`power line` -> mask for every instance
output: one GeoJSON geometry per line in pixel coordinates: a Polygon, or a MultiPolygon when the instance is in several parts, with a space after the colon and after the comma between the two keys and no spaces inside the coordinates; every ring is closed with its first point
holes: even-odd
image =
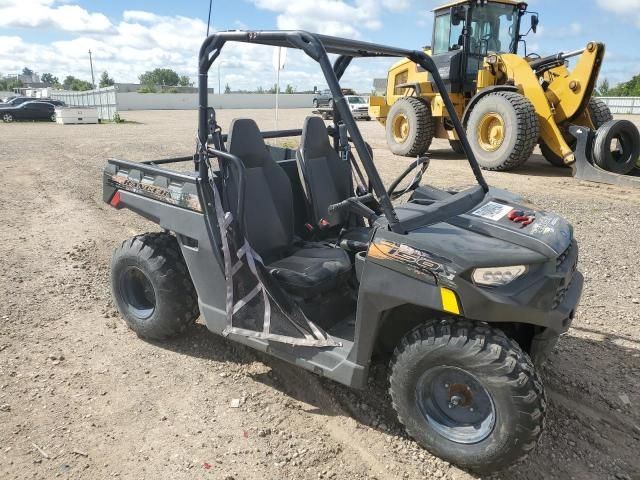
{"type": "Polygon", "coordinates": [[[211,18],[212,6],[213,0],[209,0],[209,10],[208,14],[207,31],[207,37],[209,36],[210,22],[211,18]]]}

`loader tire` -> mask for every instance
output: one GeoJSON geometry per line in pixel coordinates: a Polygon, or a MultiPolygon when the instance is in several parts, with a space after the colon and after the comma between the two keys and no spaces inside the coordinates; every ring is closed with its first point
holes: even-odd
{"type": "Polygon", "coordinates": [[[465,152],[461,141],[459,140],[449,140],[450,145],[452,149],[456,154],[461,155],[465,155],[465,152]]]}
{"type": "Polygon", "coordinates": [[[627,120],[611,120],[603,125],[596,131],[593,143],[593,159],[595,164],[601,168],[611,172],[624,175],[629,173],[636,167],[636,163],[640,155],[640,134],[635,124],[627,120]]]}
{"type": "Polygon", "coordinates": [[[525,457],[535,446],[544,428],[546,401],[544,388],[529,357],[514,340],[510,339],[500,330],[483,323],[464,320],[442,319],[420,325],[406,335],[395,350],[391,363],[390,392],[393,406],[408,434],[431,453],[459,466],[483,473],[501,470],[525,457]]]}
{"type": "MultiPolygon", "coordinates": [[[[591,98],[588,105],[588,109],[591,120],[596,130],[609,121],[613,119],[612,115],[609,108],[604,101],[598,98],[591,98]]],[[[545,142],[541,140],[540,143],[540,147],[542,154],[546,160],[554,166],[568,168],[561,157],[556,154],[547,146],[545,142]]],[[[565,139],[570,147],[574,150],[577,142],[574,137],[567,133],[564,133],[565,139]]]]}
{"type": "Polygon", "coordinates": [[[592,97],[589,101],[588,108],[589,114],[591,118],[593,124],[596,130],[609,121],[613,120],[613,116],[607,104],[602,100],[598,98],[592,97]]]}
{"type": "Polygon", "coordinates": [[[195,322],[199,315],[198,297],[176,238],[168,233],[147,233],[124,241],[121,246],[114,251],[111,264],[111,280],[112,294],[122,317],[130,328],[141,337],[151,339],[159,340],[178,335],[195,322]]]}
{"type": "Polygon", "coordinates": [[[488,94],[479,100],[471,112],[466,126],[468,139],[478,162],[482,168],[487,170],[504,171],[513,170],[526,162],[531,155],[539,137],[539,123],[534,106],[528,99],[519,93],[508,91],[503,91],[488,94]]]}
{"type": "Polygon", "coordinates": [[[397,155],[412,157],[423,154],[429,149],[435,133],[435,120],[432,116],[429,103],[423,99],[414,97],[405,97],[396,101],[392,106],[388,114],[386,122],[386,139],[391,152],[397,155]]]}

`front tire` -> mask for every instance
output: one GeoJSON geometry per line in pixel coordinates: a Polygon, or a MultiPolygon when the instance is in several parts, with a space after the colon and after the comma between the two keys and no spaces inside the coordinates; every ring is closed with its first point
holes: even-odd
{"type": "Polygon", "coordinates": [[[198,298],[176,238],[167,233],[147,233],[125,241],[114,252],[111,264],[111,281],[112,293],[121,315],[129,327],[141,337],[160,340],[178,335],[195,322],[199,315],[198,298]]]}
{"type": "Polygon", "coordinates": [[[414,97],[404,97],[396,101],[389,110],[386,122],[386,136],[387,144],[392,152],[397,155],[412,157],[425,153],[429,148],[435,133],[435,121],[432,114],[430,105],[423,99],[414,97]]]}
{"type": "Polygon", "coordinates": [[[487,170],[505,171],[513,170],[525,163],[530,157],[539,137],[539,123],[534,106],[526,97],[518,93],[509,91],[502,91],[488,94],[481,98],[472,110],[467,123],[467,136],[477,160],[481,167],[487,170]]]}
{"type": "Polygon", "coordinates": [[[12,114],[8,113],[4,113],[3,115],[2,113],[2,120],[6,123],[10,123],[14,121],[14,118],[12,114]]]}
{"type": "Polygon", "coordinates": [[[527,455],[534,447],[544,427],[546,403],[544,390],[528,355],[501,331],[485,324],[468,321],[438,320],[417,327],[405,336],[395,351],[391,362],[390,393],[399,419],[409,435],[430,452],[454,464],[482,473],[492,472],[503,469],[527,455]]]}

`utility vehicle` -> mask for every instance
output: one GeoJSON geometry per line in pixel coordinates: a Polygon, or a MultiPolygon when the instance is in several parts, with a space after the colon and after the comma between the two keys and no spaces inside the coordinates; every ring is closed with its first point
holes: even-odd
{"type": "Polygon", "coordinates": [[[578,250],[571,226],[560,217],[519,200],[514,194],[488,188],[432,58],[422,52],[296,31],[232,31],[212,34],[204,41],[199,54],[199,110],[197,152],[192,156],[139,163],[111,158],[104,169],[104,201],[119,209],[127,208],[157,223],[165,232],[142,234],[125,241],[114,253],[111,266],[112,292],[123,319],[141,337],[161,339],[180,333],[201,315],[209,330],[349,386],[365,388],[373,353],[390,354],[390,394],[399,419],[413,439],[435,454],[466,468],[487,472],[506,467],[531,451],[543,430],[546,406],[544,389],[536,369],[562,333],[569,329],[581,293],[584,277],[576,270],[578,250]],[[339,86],[339,79],[355,57],[405,57],[431,73],[463,146],[478,184],[458,193],[420,184],[430,160],[419,157],[386,189],[339,86]],[[236,118],[225,135],[207,104],[207,73],[228,42],[242,42],[300,49],[319,64],[334,98],[334,124],[328,129],[320,117],[308,117],[300,130],[261,132],[252,118],[236,118]],[[266,146],[263,139],[301,135],[299,150],[266,146]],[[173,162],[194,160],[195,171],[182,172],[165,168],[173,162]],[[327,54],[338,55],[332,67],[327,54]]]}
{"type": "MultiPolygon", "coordinates": [[[[637,127],[629,120],[614,120],[608,106],[600,99],[592,97],[605,53],[605,44],[589,41],[583,49],[542,57],[527,50],[525,36],[531,31],[536,32],[539,21],[538,13],[528,11],[527,3],[516,0],[458,0],[435,8],[432,45],[423,49],[434,61],[468,135],[468,139],[482,168],[503,171],[516,169],[529,159],[535,146],[539,143],[543,156],[552,164],[560,167],[575,166],[574,173],[580,179],[616,184],[640,186],[640,179],[634,176],[620,176],[640,172],[640,140],[637,127]],[[582,126],[594,131],[595,142],[584,152],[578,152],[576,139],[570,132],[571,126],[582,126]],[[577,60],[573,69],[569,70],[569,61],[572,57],[577,60]],[[524,47],[523,55],[517,54],[521,43],[524,47]],[[576,165],[585,160],[588,165],[576,165]]],[[[448,139],[454,151],[462,154],[462,145],[441,97],[442,90],[436,88],[430,74],[411,60],[403,59],[388,69],[386,95],[370,97],[370,115],[385,125],[387,144],[393,153],[412,157],[427,152],[434,137],[448,139]]]]}

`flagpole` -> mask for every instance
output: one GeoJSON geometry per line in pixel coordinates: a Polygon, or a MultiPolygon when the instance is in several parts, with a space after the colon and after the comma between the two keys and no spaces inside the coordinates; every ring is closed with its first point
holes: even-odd
{"type": "Polygon", "coordinates": [[[281,55],[281,47],[275,47],[278,48],[278,58],[276,72],[277,70],[276,88],[275,111],[275,130],[278,130],[278,124],[279,102],[279,81],[280,77],[281,55]]]}

